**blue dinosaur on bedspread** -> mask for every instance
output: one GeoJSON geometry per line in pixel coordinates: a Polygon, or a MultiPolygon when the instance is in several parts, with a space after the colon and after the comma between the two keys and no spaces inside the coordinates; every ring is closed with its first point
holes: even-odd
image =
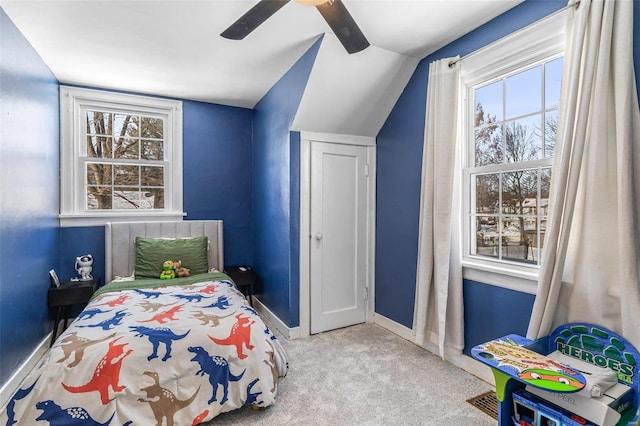
{"type": "Polygon", "coordinates": [[[159,344],[162,343],[166,346],[165,356],[161,360],[165,361],[171,357],[171,345],[173,341],[183,339],[188,335],[190,330],[181,335],[178,335],[168,328],[163,327],[161,328],[153,328],[142,326],[130,326],[129,328],[137,333],[136,337],[147,337],[153,347],[151,356],[146,357],[148,361],[158,357],[157,351],[158,353],[159,344]]]}
{"type": "Polygon", "coordinates": [[[50,400],[49,400],[36,403],[36,407],[44,412],[35,420],[47,420],[50,426],[109,426],[115,413],[111,415],[108,421],[104,423],[100,423],[93,419],[85,409],[81,407],[72,407],[64,409],[60,406],[50,400]]]}
{"type": "Polygon", "coordinates": [[[189,347],[188,351],[195,354],[191,361],[195,361],[199,364],[200,368],[196,375],[204,376],[206,373],[209,377],[209,381],[213,389],[212,397],[208,401],[209,405],[217,400],[216,396],[218,385],[223,385],[223,396],[219,404],[224,404],[228,399],[228,389],[230,381],[237,381],[242,378],[246,370],[238,375],[233,375],[230,371],[228,360],[220,356],[211,356],[203,347],[189,347]]]}

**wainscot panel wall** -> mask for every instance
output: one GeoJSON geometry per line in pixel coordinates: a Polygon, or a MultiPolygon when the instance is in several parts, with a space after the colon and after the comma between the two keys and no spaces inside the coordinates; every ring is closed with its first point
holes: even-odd
{"type": "Polygon", "coordinates": [[[48,271],[58,265],[58,255],[59,139],[59,113],[58,82],[46,65],[4,12],[0,9],[0,272],[0,374],[0,385],[6,382],[11,375],[34,350],[51,329],[52,324],[47,307],[47,291],[50,285],[48,271]]]}
{"type": "Polygon", "coordinates": [[[299,192],[299,172],[297,172],[299,160],[299,147],[292,148],[292,144],[300,137],[290,129],[316,57],[321,40],[317,40],[312,46],[267,93],[254,108],[253,143],[253,182],[252,186],[253,208],[254,256],[256,270],[261,279],[260,300],[283,322],[291,328],[299,325],[298,277],[291,276],[297,271],[297,266],[291,266],[299,260],[295,241],[299,231],[299,205],[292,197],[299,192]]]}
{"type": "MultiPolygon", "coordinates": [[[[416,275],[422,152],[426,109],[426,95],[429,63],[444,57],[468,54],[566,6],[566,0],[528,0],[462,37],[422,60],[379,134],[377,138],[377,213],[376,236],[376,312],[409,328],[413,326],[416,275]]],[[[510,303],[510,299],[521,297],[515,292],[484,285],[473,289],[473,295],[481,300],[499,297],[504,303],[510,303]]],[[[478,312],[471,310],[465,316],[465,323],[482,323],[488,337],[502,335],[501,321],[485,318],[478,312]]],[[[520,318],[514,319],[514,324],[528,323],[529,311],[519,312],[520,318]]],[[[466,337],[465,346],[470,347],[481,342],[471,333],[466,337]]],[[[468,282],[465,288],[471,288],[468,282]]]]}

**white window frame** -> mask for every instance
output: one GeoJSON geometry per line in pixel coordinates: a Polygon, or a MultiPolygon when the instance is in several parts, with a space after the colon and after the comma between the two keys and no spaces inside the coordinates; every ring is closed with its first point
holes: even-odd
{"type": "Polygon", "coordinates": [[[87,226],[102,225],[107,222],[120,221],[181,220],[185,215],[183,208],[182,111],[182,101],[172,100],[90,89],[60,86],[60,110],[61,124],[60,147],[60,226],[87,226]],[[84,112],[88,109],[133,112],[141,114],[151,114],[162,117],[165,123],[165,209],[123,211],[96,211],[86,209],[86,176],[84,165],[86,161],[86,134],[84,112]]]}
{"type": "MultiPolygon", "coordinates": [[[[461,61],[461,112],[460,129],[463,139],[463,178],[462,193],[463,199],[461,216],[463,225],[462,230],[462,250],[463,278],[532,294],[536,293],[539,266],[469,255],[472,241],[469,215],[472,197],[468,168],[473,166],[470,151],[475,148],[472,129],[469,123],[475,112],[475,105],[468,101],[472,96],[475,87],[499,78],[505,75],[529,68],[535,64],[564,54],[565,44],[566,10],[563,9],[464,57],[461,61]]],[[[544,160],[551,166],[552,159],[544,160]]]]}

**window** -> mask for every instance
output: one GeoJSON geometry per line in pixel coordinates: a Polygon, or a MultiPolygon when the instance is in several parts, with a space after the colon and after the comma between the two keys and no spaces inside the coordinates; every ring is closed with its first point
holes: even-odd
{"type": "Polygon", "coordinates": [[[181,102],[138,96],[84,89],[61,87],[61,225],[98,224],[113,220],[147,220],[151,217],[172,219],[183,216],[182,209],[182,109],[181,102]]]}
{"type": "Polygon", "coordinates": [[[551,163],[554,151],[562,70],[562,58],[555,58],[472,89],[469,97],[474,105],[472,136],[473,140],[470,162],[468,169],[471,200],[470,218],[470,254],[494,259],[538,265],[545,232],[551,174],[551,163]]]}
{"type": "Polygon", "coordinates": [[[463,169],[464,200],[463,209],[465,264],[493,271],[532,278],[540,264],[549,206],[549,188],[551,177],[557,127],[563,63],[564,37],[564,13],[558,13],[463,59],[461,70],[465,110],[463,115],[465,155],[463,169]]]}

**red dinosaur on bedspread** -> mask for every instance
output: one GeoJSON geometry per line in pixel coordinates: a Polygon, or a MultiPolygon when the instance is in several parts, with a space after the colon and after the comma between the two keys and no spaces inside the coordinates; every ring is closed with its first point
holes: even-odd
{"type": "Polygon", "coordinates": [[[237,321],[232,327],[229,336],[224,339],[219,339],[209,336],[210,339],[215,343],[222,345],[231,345],[236,347],[237,354],[238,358],[243,359],[248,358],[243,352],[243,345],[249,350],[254,349],[254,346],[250,344],[251,330],[251,326],[256,322],[247,317],[242,317],[242,314],[236,315],[237,321]]]}
{"type": "Polygon", "coordinates": [[[124,353],[124,347],[129,343],[115,344],[121,338],[118,338],[109,343],[109,347],[105,356],[101,359],[94,372],[89,382],[81,386],[70,386],[62,383],[62,386],[68,391],[72,393],[82,393],[95,391],[99,392],[102,404],[105,405],[115,398],[109,398],[109,386],[116,392],[121,392],[126,387],[118,384],[123,359],[134,351],[130,349],[124,353]]]}

